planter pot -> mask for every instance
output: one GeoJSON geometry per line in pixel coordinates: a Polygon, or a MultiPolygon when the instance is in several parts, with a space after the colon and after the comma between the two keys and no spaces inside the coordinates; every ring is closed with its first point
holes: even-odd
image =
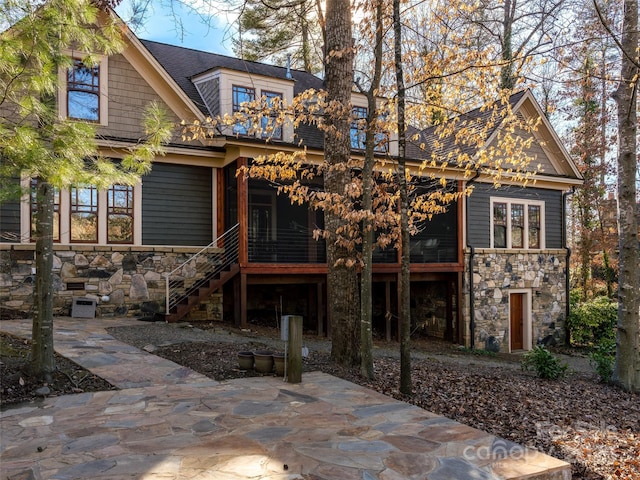
{"type": "Polygon", "coordinates": [[[273,356],[272,352],[268,351],[256,351],[254,354],[255,368],[257,372],[262,373],[271,373],[273,369],[273,356]]]}
{"type": "Polygon", "coordinates": [[[254,363],[254,356],[253,352],[238,352],[238,362],[240,370],[248,370],[253,369],[254,363]]]}
{"type": "Polygon", "coordinates": [[[276,375],[280,377],[284,377],[285,369],[285,357],[283,353],[275,353],[274,355],[273,353],[273,358],[276,374],[276,375]]]}

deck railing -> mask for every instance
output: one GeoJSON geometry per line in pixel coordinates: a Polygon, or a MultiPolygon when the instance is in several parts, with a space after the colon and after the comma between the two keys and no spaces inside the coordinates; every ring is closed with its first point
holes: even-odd
{"type": "Polygon", "coordinates": [[[169,314],[173,308],[183,300],[196,293],[201,286],[230,268],[233,265],[238,263],[239,247],[239,224],[236,225],[171,271],[165,274],[166,280],[166,313],[169,314]]]}
{"type": "Polygon", "coordinates": [[[250,229],[248,240],[248,256],[249,262],[256,263],[326,263],[325,241],[313,239],[311,231],[301,228],[284,228],[275,230],[275,235],[268,229],[250,229]]]}

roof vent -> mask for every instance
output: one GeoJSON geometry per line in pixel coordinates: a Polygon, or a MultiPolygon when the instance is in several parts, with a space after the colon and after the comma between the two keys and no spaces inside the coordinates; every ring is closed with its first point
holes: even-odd
{"type": "Polygon", "coordinates": [[[292,79],[291,68],[291,58],[290,54],[287,54],[287,65],[286,78],[288,79],[292,79]]]}

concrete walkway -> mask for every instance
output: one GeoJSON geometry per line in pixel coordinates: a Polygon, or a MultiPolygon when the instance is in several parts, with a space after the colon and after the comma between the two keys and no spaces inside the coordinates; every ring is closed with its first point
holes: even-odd
{"type": "MultiPolygon", "coordinates": [[[[131,323],[132,319],[85,319],[55,318],[55,349],[120,388],[120,390],[53,397],[37,404],[27,404],[0,412],[0,479],[48,479],[234,479],[393,480],[404,479],[453,480],[478,479],[570,479],[570,466],[566,463],[324,373],[304,373],[302,384],[284,384],[280,378],[262,377],[217,382],[178,365],[117,341],[106,333],[105,327],[131,323]]],[[[28,321],[0,321],[0,330],[28,337],[30,325],[28,321]]]]}

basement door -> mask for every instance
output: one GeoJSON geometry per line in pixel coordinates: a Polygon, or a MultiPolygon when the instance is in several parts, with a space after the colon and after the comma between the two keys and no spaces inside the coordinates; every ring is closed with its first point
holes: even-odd
{"type": "Polygon", "coordinates": [[[511,351],[524,349],[524,319],[525,293],[510,293],[510,339],[511,351]]]}

